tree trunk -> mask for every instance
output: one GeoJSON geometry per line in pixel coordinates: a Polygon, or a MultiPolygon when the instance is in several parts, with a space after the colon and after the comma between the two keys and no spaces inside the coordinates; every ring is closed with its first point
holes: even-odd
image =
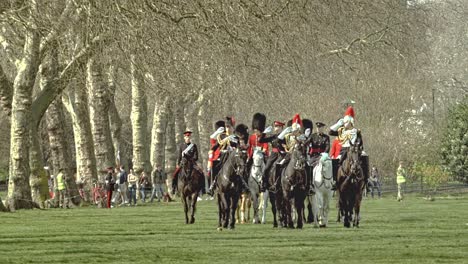
{"type": "Polygon", "coordinates": [[[173,113],[171,108],[168,108],[168,116],[167,120],[168,120],[166,129],[165,152],[165,170],[168,174],[168,189],[172,190],[171,185],[172,187],[172,175],[175,170],[176,164],[176,147],[177,149],[175,138],[175,122],[173,113]]]}
{"type": "Polygon", "coordinates": [[[63,170],[64,177],[67,188],[68,197],[74,205],[80,205],[81,200],[76,183],[76,179],[72,167],[73,162],[71,156],[70,144],[67,144],[67,137],[63,125],[65,121],[62,104],[61,100],[56,99],[49,107],[46,113],[47,127],[50,145],[51,156],[54,175],[58,175],[59,171],[63,170]]]}
{"type": "Polygon", "coordinates": [[[153,118],[152,136],[151,147],[151,161],[154,168],[159,164],[163,168],[165,168],[165,153],[166,131],[168,119],[169,100],[167,98],[159,101],[161,102],[157,102],[155,106],[153,118]]]}
{"type": "Polygon", "coordinates": [[[111,134],[114,148],[116,157],[115,163],[119,165],[123,165],[128,168],[128,162],[127,158],[125,154],[126,152],[124,148],[126,146],[122,140],[121,135],[122,121],[120,117],[119,113],[115,104],[115,96],[116,88],[115,81],[116,69],[114,65],[109,65],[108,80],[110,98],[109,113],[111,134]]]}
{"type": "Polygon", "coordinates": [[[198,126],[199,136],[199,149],[203,156],[203,165],[206,169],[208,158],[208,154],[210,147],[210,142],[209,138],[212,131],[211,132],[212,127],[211,120],[207,118],[208,116],[207,106],[207,102],[203,94],[200,94],[198,100],[197,98],[198,111],[196,114],[196,124],[193,124],[198,126]]]}
{"type": "Polygon", "coordinates": [[[85,184],[85,193],[90,194],[93,186],[93,182],[98,181],[95,155],[88,106],[88,102],[86,94],[86,90],[83,83],[73,80],[67,91],[62,98],[65,106],[71,117],[73,125],[76,153],[76,157],[77,177],[79,178],[83,177],[85,184]]]}
{"type": "Polygon", "coordinates": [[[34,85],[39,63],[39,46],[40,40],[38,32],[34,28],[28,27],[25,40],[24,51],[23,57],[19,67],[17,75],[14,82],[14,89],[12,103],[10,146],[9,179],[8,186],[8,195],[6,199],[7,206],[10,210],[23,209],[30,209],[34,207],[31,195],[31,190],[29,182],[30,171],[29,160],[29,153],[30,139],[29,134],[31,119],[32,90],[34,85]]]}
{"type": "MultiPolygon", "coordinates": [[[[186,129],[186,122],[184,118],[184,101],[182,97],[178,96],[175,102],[174,108],[175,128],[175,141],[177,146],[181,143],[183,142],[183,133],[186,129]]],[[[195,131],[191,131],[194,132],[195,134],[195,131]]]]}
{"type": "Polygon", "coordinates": [[[101,65],[93,58],[90,58],[87,65],[87,88],[89,95],[91,127],[92,131],[96,163],[98,170],[100,180],[103,182],[106,174],[105,168],[112,167],[115,165],[115,158],[109,122],[109,94],[106,86],[103,80],[102,69],[101,65]]]}
{"type": "Polygon", "coordinates": [[[31,168],[29,183],[30,181],[32,200],[42,208],[46,207],[45,206],[45,201],[49,198],[48,179],[49,175],[44,168],[44,159],[43,159],[39,133],[38,132],[38,128],[33,124],[31,124],[30,136],[30,140],[31,146],[29,153],[29,158],[30,170],[31,168]]]}
{"type": "Polygon", "coordinates": [[[143,80],[141,75],[135,65],[135,57],[132,56],[131,70],[132,82],[132,103],[131,116],[132,128],[133,158],[132,160],[134,172],[139,175],[142,171],[146,171],[149,174],[151,170],[151,166],[148,155],[149,153],[147,146],[147,107],[146,96],[144,91],[143,80]]]}

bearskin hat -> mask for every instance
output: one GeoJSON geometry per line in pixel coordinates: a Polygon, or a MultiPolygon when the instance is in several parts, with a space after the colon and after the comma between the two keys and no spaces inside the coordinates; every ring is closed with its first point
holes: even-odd
{"type": "Polygon", "coordinates": [[[265,130],[266,121],[266,117],[264,114],[260,113],[255,113],[252,120],[252,129],[255,130],[255,129],[261,132],[265,130]]]}
{"type": "Polygon", "coordinates": [[[235,127],[235,135],[236,133],[239,137],[242,136],[243,140],[246,142],[248,142],[249,135],[248,131],[248,127],[244,124],[240,124],[235,127]]]}
{"type": "Polygon", "coordinates": [[[304,130],[308,128],[310,128],[312,131],[313,127],[313,122],[309,119],[303,119],[302,121],[304,129],[304,130]]]}
{"type": "Polygon", "coordinates": [[[215,123],[215,130],[216,130],[221,127],[225,127],[225,121],[221,120],[220,120],[216,122],[215,123]]]}
{"type": "Polygon", "coordinates": [[[234,117],[230,116],[227,116],[226,119],[225,125],[230,125],[228,126],[234,127],[235,125],[235,121],[234,117]]]}

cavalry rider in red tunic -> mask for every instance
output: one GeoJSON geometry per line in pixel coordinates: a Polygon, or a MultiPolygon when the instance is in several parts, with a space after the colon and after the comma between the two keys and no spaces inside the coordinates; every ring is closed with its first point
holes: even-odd
{"type": "Polygon", "coordinates": [[[234,130],[235,120],[233,117],[226,117],[225,127],[219,127],[217,131],[210,136],[210,138],[216,140],[216,143],[212,147],[210,151],[212,153],[216,153],[218,150],[220,154],[218,160],[213,160],[212,169],[212,174],[213,180],[211,184],[207,193],[212,196],[216,187],[218,175],[227,156],[226,154],[229,149],[236,148],[238,144],[239,138],[233,134],[234,130]]]}
{"type": "Polygon", "coordinates": [[[220,168],[219,164],[220,162],[219,158],[221,153],[219,148],[213,150],[213,148],[217,143],[217,135],[222,133],[225,129],[225,121],[221,120],[220,120],[216,122],[214,126],[216,131],[210,136],[210,149],[208,153],[208,165],[207,163],[208,174],[210,186],[213,181],[213,176],[219,172],[215,170],[220,168]]]}
{"type": "MultiPolygon", "coordinates": [[[[283,130],[285,124],[279,121],[274,121],[274,135],[267,137],[262,137],[259,141],[259,143],[266,143],[271,142],[272,150],[271,155],[267,159],[266,164],[262,173],[262,181],[261,192],[265,191],[268,187],[268,177],[269,177],[268,173],[273,165],[280,157],[284,157],[286,152],[283,146],[285,143],[284,139],[282,140],[277,137],[283,130]]],[[[278,173],[276,168],[274,173],[276,174],[278,173]]],[[[270,131],[263,131],[267,134],[270,131]]],[[[269,130],[270,127],[266,129],[269,130]]]]}
{"type": "Polygon", "coordinates": [[[249,161],[248,162],[248,170],[249,172],[253,161],[252,160],[253,153],[255,149],[259,149],[263,151],[266,157],[267,155],[268,157],[269,152],[268,154],[269,147],[267,142],[261,143],[260,140],[266,135],[262,132],[265,130],[266,119],[266,115],[259,113],[255,113],[252,120],[252,124],[253,134],[249,137],[248,156],[249,161]]]}
{"type": "Polygon", "coordinates": [[[189,175],[191,175],[193,169],[198,170],[204,176],[203,170],[195,163],[198,159],[198,152],[197,145],[191,142],[191,137],[192,131],[186,131],[182,134],[184,134],[184,142],[179,145],[177,159],[177,166],[175,171],[173,175],[172,188],[172,194],[175,194],[175,191],[177,188],[178,175],[181,169],[180,164],[183,157],[192,161],[194,165],[193,164],[193,168],[189,168],[189,175]]]}

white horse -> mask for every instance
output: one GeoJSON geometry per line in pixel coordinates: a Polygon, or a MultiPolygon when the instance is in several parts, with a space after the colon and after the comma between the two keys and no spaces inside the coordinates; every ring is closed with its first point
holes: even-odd
{"type": "Polygon", "coordinates": [[[315,226],[317,226],[317,219],[319,227],[326,227],[328,220],[328,216],[330,204],[330,201],[332,197],[332,190],[333,181],[332,168],[332,164],[331,160],[325,153],[321,158],[319,162],[315,167],[313,171],[313,177],[315,189],[315,202],[313,206],[314,222],[315,226]]]}
{"type": "Polygon", "coordinates": [[[250,173],[248,183],[251,197],[253,205],[254,211],[253,223],[256,224],[260,223],[259,218],[259,210],[262,209],[262,216],[261,223],[264,224],[266,223],[266,212],[268,201],[268,192],[266,191],[261,195],[260,191],[260,187],[262,183],[262,173],[265,166],[264,158],[264,154],[260,149],[255,149],[253,155],[252,160],[253,158],[253,164],[250,173]]]}

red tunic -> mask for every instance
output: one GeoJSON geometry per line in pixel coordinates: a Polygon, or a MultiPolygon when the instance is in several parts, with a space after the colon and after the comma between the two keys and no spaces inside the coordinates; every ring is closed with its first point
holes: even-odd
{"type": "Polygon", "coordinates": [[[249,143],[248,154],[249,158],[252,158],[253,154],[253,149],[254,151],[255,147],[261,147],[265,154],[266,155],[270,154],[268,152],[269,147],[268,143],[259,143],[261,136],[260,137],[255,134],[249,136],[249,143]]]}
{"type": "Polygon", "coordinates": [[[336,159],[340,154],[341,148],[342,146],[338,138],[335,138],[332,144],[332,146],[330,152],[330,156],[332,159],[336,159]]]}

